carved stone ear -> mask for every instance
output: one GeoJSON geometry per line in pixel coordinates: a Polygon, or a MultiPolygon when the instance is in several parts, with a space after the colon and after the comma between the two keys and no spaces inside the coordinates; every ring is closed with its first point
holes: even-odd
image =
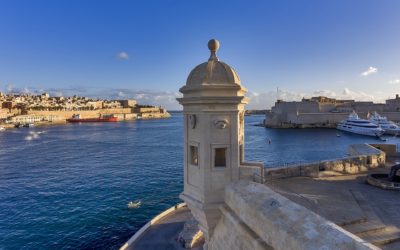
{"type": "Polygon", "coordinates": [[[214,124],[216,128],[221,129],[225,129],[229,124],[230,123],[226,120],[217,120],[213,122],[215,123],[214,124]]]}

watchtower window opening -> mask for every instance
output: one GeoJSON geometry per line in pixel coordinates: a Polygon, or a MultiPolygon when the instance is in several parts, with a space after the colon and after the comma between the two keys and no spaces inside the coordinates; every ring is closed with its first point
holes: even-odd
{"type": "Polygon", "coordinates": [[[199,166],[198,165],[198,147],[196,146],[192,146],[191,144],[190,149],[190,164],[193,165],[199,166]]]}
{"type": "Polygon", "coordinates": [[[215,148],[214,165],[216,167],[226,167],[226,154],[227,148],[215,148]]]}
{"type": "Polygon", "coordinates": [[[239,149],[240,164],[241,163],[245,162],[244,161],[244,149],[243,144],[240,144],[239,149]]]}

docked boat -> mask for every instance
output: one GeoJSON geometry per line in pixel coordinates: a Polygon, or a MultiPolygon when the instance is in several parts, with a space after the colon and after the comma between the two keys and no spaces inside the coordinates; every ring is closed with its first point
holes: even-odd
{"type": "Polygon", "coordinates": [[[118,118],[113,116],[114,115],[105,116],[101,116],[101,115],[97,118],[82,118],[81,119],[80,114],[75,114],[71,117],[73,118],[66,119],[67,122],[75,123],[84,122],[117,122],[118,120],[118,118]]]}
{"type": "Polygon", "coordinates": [[[370,115],[369,121],[379,126],[384,130],[386,134],[396,135],[400,134],[400,127],[393,122],[388,120],[386,117],[380,115],[376,112],[375,111],[371,117],[370,115]]]}
{"type": "Polygon", "coordinates": [[[357,114],[353,111],[346,120],[341,121],[337,126],[337,129],[342,131],[363,135],[379,137],[384,134],[385,130],[384,130],[379,126],[367,120],[359,118],[357,114]]]}
{"type": "Polygon", "coordinates": [[[1,126],[0,127],[0,131],[4,131],[5,129],[5,127],[1,126]]]}
{"type": "Polygon", "coordinates": [[[32,123],[27,123],[23,125],[21,126],[23,127],[32,127],[36,126],[32,123]]]}

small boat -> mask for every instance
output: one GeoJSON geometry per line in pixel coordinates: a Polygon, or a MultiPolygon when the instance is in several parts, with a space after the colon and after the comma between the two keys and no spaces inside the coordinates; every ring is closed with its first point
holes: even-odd
{"type": "Polygon", "coordinates": [[[128,208],[139,208],[141,204],[141,201],[140,200],[136,200],[134,201],[130,201],[128,204],[128,208]]]}
{"type": "Polygon", "coordinates": [[[34,124],[32,123],[27,123],[22,126],[24,127],[34,127],[34,124]]]}
{"type": "Polygon", "coordinates": [[[356,112],[354,111],[352,112],[346,120],[344,120],[339,123],[338,122],[337,129],[339,130],[356,134],[371,136],[377,137],[380,138],[384,133],[386,131],[379,126],[367,120],[359,118],[356,112]]]}
{"type": "Polygon", "coordinates": [[[22,124],[21,123],[18,123],[14,124],[15,129],[16,128],[18,128],[22,127],[22,124]]]}
{"type": "Polygon", "coordinates": [[[4,131],[5,129],[5,127],[1,126],[0,127],[0,131],[4,131]]]}
{"type": "Polygon", "coordinates": [[[371,122],[379,126],[384,130],[385,130],[385,134],[396,135],[400,134],[400,127],[393,122],[388,120],[386,117],[380,115],[375,111],[371,117],[369,119],[371,122]]]}

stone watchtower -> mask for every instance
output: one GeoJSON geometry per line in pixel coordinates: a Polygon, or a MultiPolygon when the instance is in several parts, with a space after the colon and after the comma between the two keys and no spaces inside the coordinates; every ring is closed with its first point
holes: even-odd
{"type": "Polygon", "coordinates": [[[242,174],[240,169],[244,156],[244,105],[248,103],[248,98],[244,96],[247,90],[242,86],[238,75],[233,68],[218,59],[216,53],[219,48],[219,42],[213,39],[208,42],[208,47],[211,53],[208,61],[199,65],[192,70],[187,79],[186,85],[179,90],[184,96],[177,99],[183,107],[184,119],[184,190],[180,197],[186,202],[204,234],[207,242],[210,237],[221,214],[219,207],[224,201],[224,188],[229,183],[239,180],[242,174]]]}

